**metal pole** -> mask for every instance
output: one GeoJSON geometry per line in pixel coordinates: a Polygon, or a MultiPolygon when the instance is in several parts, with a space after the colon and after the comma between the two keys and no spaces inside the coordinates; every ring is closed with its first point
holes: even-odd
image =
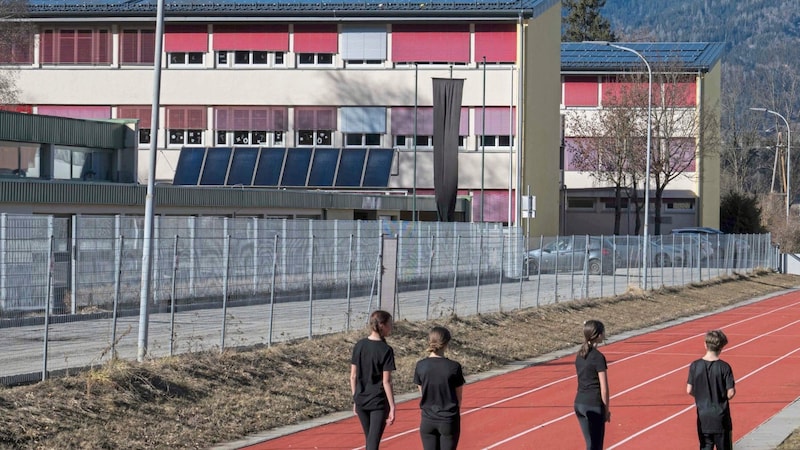
{"type": "Polygon", "coordinates": [[[222,322],[220,352],[224,351],[225,347],[227,312],[228,286],[229,280],[230,254],[230,235],[226,236],[223,258],[225,262],[224,266],[223,285],[222,322]]]}
{"type": "Polygon", "coordinates": [[[176,282],[178,271],[178,249],[179,237],[177,234],[175,238],[173,256],[173,268],[170,301],[170,332],[169,355],[174,356],[175,316],[176,294],[176,282]]]}
{"type": "Polygon", "coordinates": [[[486,132],[485,127],[486,117],[486,57],[483,55],[483,90],[482,113],[481,147],[481,191],[480,210],[481,222],[485,222],[484,210],[485,198],[485,148],[486,132]]]}
{"type": "Polygon", "coordinates": [[[42,381],[45,381],[47,377],[48,350],[49,336],[49,323],[51,304],[53,272],[54,258],[53,253],[54,239],[51,233],[49,240],[48,265],[48,276],[47,280],[44,319],[43,353],[42,377],[42,381]]]}
{"type": "Polygon", "coordinates": [[[418,64],[414,62],[415,70],[415,82],[414,105],[414,122],[413,129],[414,133],[413,148],[413,187],[412,210],[412,221],[417,221],[418,216],[417,207],[417,135],[418,131],[417,127],[418,115],[418,64]]]}
{"type": "Polygon", "coordinates": [[[789,222],[791,198],[791,146],[791,131],[788,120],[782,115],[775,111],[764,108],[749,108],[750,110],[768,113],[776,116],[782,119],[787,128],[787,151],[786,174],[786,201],[785,199],[786,219],[787,223],[789,222]]]}
{"type": "Polygon", "coordinates": [[[482,229],[479,239],[479,253],[477,274],[477,278],[476,309],[476,314],[480,314],[480,301],[481,271],[482,267],[483,247],[483,231],[482,229]]]}
{"type": "Polygon", "coordinates": [[[350,324],[352,311],[351,308],[351,296],[352,274],[353,250],[353,234],[350,234],[349,241],[348,273],[347,290],[347,318],[346,331],[350,332],[350,324]]]}
{"type": "Polygon", "coordinates": [[[514,73],[514,69],[512,65],[510,72],[510,92],[511,96],[509,106],[509,163],[508,167],[509,169],[508,192],[508,227],[512,227],[512,221],[513,215],[512,215],[513,169],[513,159],[514,137],[514,125],[513,116],[514,108],[513,104],[514,92],[513,85],[514,73]]]}
{"type": "Polygon", "coordinates": [[[310,237],[308,268],[309,266],[309,309],[308,338],[311,339],[313,335],[313,296],[314,272],[313,268],[314,256],[314,236],[312,233],[310,237]]]}
{"type": "Polygon", "coordinates": [[[154,54],[154,79],[151,118],[151,139],[149,151],[149,164],[146,196],[141,279],[139,325],[137,358],[138,362],[143,362],[147,353],[149,318],[149,298],[152,278],[152,259],[151,255],[153,247],[152,233],[153,229],[154,203],[154,182],[156,170],[156,160],[158,137],[161,78],[162,45],[163,39],[164,15],[164,0],[157,0],[156,33],[156,38],[154,54]]]}
{"type": "Polygon", "coordinates": [[[426,312],[425,319],[429,321],[430,303],[431,293],[432,271],[433,262],[435,253],[434,254],[435,242],[435,236],[431,235],[431,245],[430,249],[429,262],[427,282],[427,291],[426,308],[426,312]]]}
{"type": "Polygon", "coordinates": [[[119,238],[119,244],[117,250],[117,260],[115,278],[115,289],[114,300],[112,311],[112,326],[111,349],[111,360],[116,359],[117,356],[116,351],[116,335],[118,315],[118,307],[120,298],[122,271],[122,260],[124,245],[124,236],[120,235],[119,238]]]}
{"type": "Polygon", "coordinates": [[[270,297],[269,325],[268,346],[272,346],[272,341],[274,318],[275,296],[275,287],[276,271],[278,263],[278,243],[279,235],[276,234],[274,238],[273,253],[272,272],[271,276],[270,297]]]}
{"type": "Polygon", "coordinates": [[[453,265],[454,269],[453,295],[453,301],[452,314],[455,315],[456,311],[457,285],[458,287],[458,268],[461,236],[459,235],[456,239],[456,246],[453,265]]]}

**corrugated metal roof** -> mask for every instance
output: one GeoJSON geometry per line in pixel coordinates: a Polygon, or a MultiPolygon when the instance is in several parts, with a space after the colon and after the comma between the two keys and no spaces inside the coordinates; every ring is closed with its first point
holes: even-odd
{"type": "MultiPolygon", "coordinates": [[[[676,65],[688,71],[709,71],[721,58],[726,44],[717,42],[672,42],[636,43],[614,42],[613,44],[630,48],[642,54],[655,72],[659,65],[676,65]]],[[[610,46],[603,43],[590,43],[561,43],[561,72],[578,71],[614,71],[645,70],[641,59],[632,52],[610,46]]]]}
{"type": "Polygon", "coordinates": [[[49,116],[0,111],[0,134],[3,140],[20,142],[43,143],[70,146],[109,149],[120,149],[125,148],[124,142],[126,125],[120,123],[75,119],[49,116]]]}
{"type": "MultiPolygon", "coordinates": [[[[180,14],[186,16],[201,15],[251,15],[280,17],[301,14],[313,17],[315,13],[325,17],[350,17],[365,16],[376,17],[405,16],[426,17],[446,15],[451,16],[476,16],[515,17],[521,12],[526,17],[536,17],[561,0],[515,0],[511,1],[459,0],[435,0],[431,1],[409,0],[372,0],[325,2],[318,0],[281,0],[273,1],[237,0],[165,0],[164,9],[166,16],[180,14]]],[[[29,0],[31,17],[120,15],[151,16],[156,13],[156,0],[29,0]]]]}

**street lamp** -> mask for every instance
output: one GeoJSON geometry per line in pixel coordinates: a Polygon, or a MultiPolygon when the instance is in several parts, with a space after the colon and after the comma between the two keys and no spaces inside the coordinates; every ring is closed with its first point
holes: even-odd
{"type": "Polygon", "coordinates": [[[790,196],[791,188],[790,190],[791,171],[790,173],[791,165],[791,132],[789,124],[785,117],[777,112],[764,108],[759,108],[751,107],[750,110],[755,111],[768,113],[776,116],[783,120],[783,121],[787,127],[787,152],[786,175],[786,199],[785,203],[786,215],[787,224],[790,216],[790,202],[791,204],[790,196]]]}
{"type": "Polygon", "coordinates": [[[631,48],[605,41],[585,41],[585,43],[609,46],[621,50],[629,52],[634,54],[644,62],[648,72],[648,102],[647,125],[646,158],[646,165],[644,218],[643,239],[644,243],[643,247],[642,262],[643,284],[643,289],[647,291],[648,277],[648,260],[649,226],[649,205],[650,195],[649,191],[651,167],[651,147],[652,125],[652,72],[650,64],[644,56],[639,52],[631,48]]]}

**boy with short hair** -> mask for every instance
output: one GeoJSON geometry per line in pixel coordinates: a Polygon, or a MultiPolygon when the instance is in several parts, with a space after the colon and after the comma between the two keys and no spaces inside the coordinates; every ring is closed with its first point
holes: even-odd
{"type": "Polygon", "coordinates": [[[705,339],[706,353],[702,358],[692,362],[690,366],[687,387],[687,393],[695,398],[697,414],[697,431],[701,450],[733,450],[732,423],[729,405],[729,400],[735,396],[735,383],[731,366],[718,357],[728,342],[727,338],[721,330],[711,330],[706,333],[705,339]]]}

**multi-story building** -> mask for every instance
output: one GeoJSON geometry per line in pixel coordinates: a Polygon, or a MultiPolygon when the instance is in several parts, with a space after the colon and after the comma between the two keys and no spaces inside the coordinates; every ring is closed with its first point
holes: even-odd
{"type": "MultiPolygon", "coordinates": [[[[156,41],[156,2],[122,2],[107,0],[87,2],[32,0],[30,14],[36,30],[31,45],[6,49],[0,60],[15,69],[20,101],[15,110],[42,114],[91,119],[138,118],[139,181],[144,183],[148,170],[145,163],[153,139],[157,149],[157,181],[185,185],[215,185],[297,189],[393,191],[416,197],[433,194],[432,107],[432,78],[464,78],[458,155],[459,194],[473,197],[471,220],[519,223],[521,194],[535,195],[537,208],[528,228],[534,233],[557,233],[559,216],[559,118],[560,0],[448,2],[364,2],[322,3],[294,0],[243,3],[231,0],[210,3],[182,0],[166,4],[160,72],[159,124],[151,123],[156,41]]],[[[410,219],[414,211],[405,211],[400,218],[410,219]]],[[[429,212],[422,220],[436,220],[429,212]]]]}
{"type": "MultiPolygon", "coordinates": [[[[658,231],[655,226],[648,232],[668,233],[672,228],[691,226],[719,227],[720,192],[719,133],[722,43],[615,43],[616,47],[600,43],[562,43],[561,62],[563,92],[561,106],[564,127],[562,151],[563,174],[561,234],[610,234],[614,233],[615,196],[614,181],[621,179],[603,175],[615,170],[617,164],[638,166],[639,175],[637,185],[633,187],[629,176],[623,185],[626,189],[621,199],[622,211],[619,230],[621,234],[636,234],[636,210],[629,196],[634,192],[643,201],[646,142],[645,136],[648,105],[651,112],[651,139],[650,224],[656,224],[656,188],[660,185],[663,189],[658,231]],[[633,160],[608,161],[601,151],[592,151],[625,133],[618,129],[621,116],[612,110],[622,108],[633,114],[627,116],[636,130],[627,143],[637,157],[633,160]],[[648,71],[642,58],[650,64],[653,82],[651,99],[647,99],[648,71]]],[[[612,144],[614,151],[623,151],[625,142],[612,144]]],[[[643,221],[643,212],[639,210],[640,226],[643,221]]]]}

